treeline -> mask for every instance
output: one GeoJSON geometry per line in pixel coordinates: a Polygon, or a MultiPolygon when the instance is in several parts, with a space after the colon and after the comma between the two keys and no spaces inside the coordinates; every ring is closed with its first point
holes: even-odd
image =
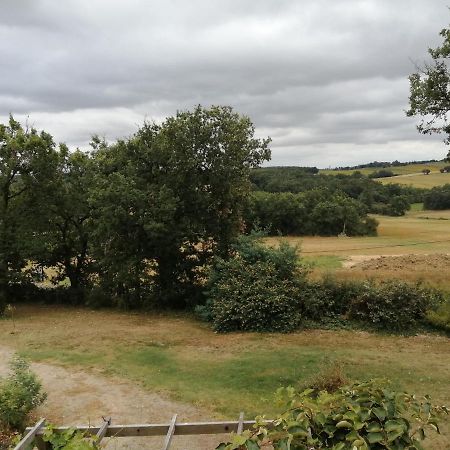
{"type": "Polygon", "coordinates": [[[424,197],[424,209],[435,210],[439,210],[450,209],[450,184],[445,184],[445,185],[437,187],[432,188],[424,197]]]}
{"type": "Polygon", "coordinates": [[[351,175],[332,175],[318,174],[313,171],[298,167],[270,167],[251,170],[250,178],[253,189],[246,215],[247,223],[252,224],[258,223],[272,234],[305,234],[334,235],[344,232],[349,235],[372,235],[376,233],[376,221],[366,215],[370,213],[397,216],[404,215],[412,203],[422,202],[426,190],[397,184],[383,185],[360,173],[356,172],[351,175]]]}
{"type": "Polygon", "coordinates": [[[397,160],[390,162],[383,162],[375,161],[368,163],[358,165],[354,166],[342,166],[331,169],[336,171],[347,170],[357,170],[367,168],[384,168],[400,166],[405,166],[413,164],[424,164],[440,162],[440,161],[434,159],[430,160],[416,161],[405,162],[401,162],[397,160]]]}
{"type": "Polygon", "coordinates": [[[41,281],[46,275],[56,284],[63,280],[70,280],[70,290],[49,289],[46,294],[41,291],[36,297],[51,300],[61,295],[65,303],[76,302],[127,307],[140,307],[152,304],[160,306],[183,307],[194,302],[201,293],[205,266],[213,255],[226,255],[242,227],[242,212],[250,190],[249,171],[270,158],[269,139],[256,139],[251,121],[226,107],[199,108],[191,112],[180,112],[160,124],[146,123],[131,137],[112,144],[98,138],[93,139],[91,152],[69,152],[65,145],[56,145],[48,133],[24,128],[11,117],[9,123],[0,127],[0,315],[7,301],[33,297],[36,287],[31,281],[41,281]]]}

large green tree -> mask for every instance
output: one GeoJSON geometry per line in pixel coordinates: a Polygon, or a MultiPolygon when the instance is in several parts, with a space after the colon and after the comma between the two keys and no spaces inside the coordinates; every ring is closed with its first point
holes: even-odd
{"type": "MultiPolygon", "coordinates": [[[[407,116],[418,116],[422,117],[421,121],[417,127],[419,132],[425,134],[442,133],[446,135],[445,140],[446,145],[450,143],[450,124],[448,120],[448,115],[450,111],[450,74],[448,65],[450,60],[450,28],[445,28],[441,30],[440,34],[443,39],[442,45],[435,48],[429,48],[428,52],[431,57],[431,62],[424,65],[424,67],[418,67],[416,72],[409,76],[410,86],[410,95],[409,100],[410,106],[407,112],[407,116]]],[[[450,162],[450,150],[447,155],[447,158],[450,162]]]]}
{"type": "Polygon", "coordinates": [[[158,299],[166,305],[183,306],[193,297],[193,290],[202,280],[202,268],[213,254],[226,255],[242,226],[242,211],[250,189],[249,174],[251,168],[259,165],[270,157],[269,140],[255,139],[254,128],[249,118],[236,113],[229,107],[212,107],[208,109],[199,106],[192,111],[179,112],[161,124],[147,123],[131,138],[110,146],[101,145],[96,155],[100,175],[96,190],[96,211],[98,215],[97,244],[95,258],[100,263],[102,276],[117,290],[118,295],[128,297],[129,301],[140,302],[151,282],[158,299]]]}
{"type": "Polygon", "coordinates": [[[38,132],[33,128],[23,128],[19,122],[10,117],[8,124],[0,124],[0,312],[6,301],[8,287],[11,282],[20,278],[30,256],[35,253],[39,244],[34,227],[37,222],[36,212],[45,205],[38,206],[45,195],[49,190],[55,173],[58,157],[53,138],[46,132],[38,132]]]}
{"type": "Polygon", "coordinates": [[[70,288],[80,294],[89,281],[89,277],[93,269],[93,262],[89,252],[90,235],[93,227],[92,218],[92,207],[90,199],[90,194],[94,180],[94,165],[89,153],[78,150],[70,153],[65,146],[61,146],[56,173],[52,182],[52,189],[45,198],[46,208],[41,213],[41,241],[44,246],[34,255],[33,260],[44,266],[50,266],[57,271],[53,281],[57,282],[68,278],[70,282],[70,288]]]}

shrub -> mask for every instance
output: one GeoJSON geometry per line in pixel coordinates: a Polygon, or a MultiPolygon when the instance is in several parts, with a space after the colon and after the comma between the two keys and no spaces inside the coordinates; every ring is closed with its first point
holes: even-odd
{"type": "Polygon", "coordinates": [[[369,174],[368,177],[371,178],[383,178],[396,176],[396,175],[392,170],[388,169],[380,169],[369,174]]]}
{"type": "Polygon", "coordinates": [[[350,382],[344,372],[343,366],[340,362],[334,361],[333,362],[327,361],[322,369],[317,374],[301,383],[297,390],[301,392],[307,389],[312,389],[317,393],[322,391],[335,392],[340,388],[348,384],[350,382]]]}
{"type": "Polygon", "coordinates": [[[432,188],[424,197],[424,209],[439,210],[450,209],[450,184],[445,184],[445,185],[437,187],[432,188]]]}
{"type": "Polygon", "coordinates": [[[442,329],[450,333],[450,300],[446,301],[448,302],[442,304],[435,310],[428,311],[427,315],[427,319],[429,323],[435,327],[442,329]]]}
{"type": "Polygon", "coordinates": [[[310,282],[305,286],[301,293],[302,313],[303,317],[318,323],[323,323],[328,321],[328,319],[341,317],[347,314],[351,303],[359,294],[363,287],[362,282],[350,281],[339,281],[331,276],[325,276],[322,281],[310,282]]]}
{"type": "Polygon", "coordinates": [[[282,391],[287,398],[285,412],[274,420],[268,423],[261,417],[257,418],[255,426],[239,435],[232,435],[230,441],[219,445],[216,449],[223,450],[244,449],[253,450],[261,448],[279,450],[296,449],[300,450],[315,449],[345,450],[390,449],[423,449],[419,441],[424,439],[428,430],[439,432],[438,420],[441,415],[448,412],[447,407],[436,407],[431,404],[428,396],[418,399],[413,395],[402,392],[395,392],[375,381],[370,381],[342,387],[333,393],[308,389],[300,392],[290,387],[282,391]]]}
{"type": "Polygon", "coordinates": [[[15,355],[10,364],[11,372],[8,377],[0,380],[0,425],[5,428],[21,429],[25,426],[25,422],[28,414],[46,400],[46,396],[36,375],[31,371],[28,363],[23,359],[15,355]]]}
{"type": "Polygon", "coordinates": [[[426,316],[427,311],[435,308],[443,301],[442,294],[435,290],[427,288],[419,283],[415,285],[396,280],[381,282],[378,286],[372,282],[366,282],[361,290],[350,304],[349,313],[350,318],[370,323],[379,328],[395,331],[406,331],[423,322],[426,316]]]}
{"type": "Polygon", "coordinates": [[[252,236],[242,236],[234,248],[234,254],[228,261],[217,257],[213,264],[207,285],[207,306],[199,311],[205,316],[210,315],[215,331],[226,332],[238,330],[249,331],[269,331],[288,332],[297,328],[300,324],[301,318],[299,296],[300,290],[305,274],[298,264],[297,249],[285,243],[280,244],[279,248],[269,248],[252,236]]]}

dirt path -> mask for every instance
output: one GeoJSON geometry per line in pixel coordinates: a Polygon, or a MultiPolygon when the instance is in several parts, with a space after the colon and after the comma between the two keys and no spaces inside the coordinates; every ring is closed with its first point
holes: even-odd
{"type": "MultiPolygon", "coordinates": [[[[55,365],[40,363],[33,363],[32,368],[39,376],[48,395],[47,402],[38,409],[37,415],[47,417],[52,423],[64,425],[89,424],[97,425],[101,423],[101,416],[111,416],[114,424],[149,423],[168,423],[173,414],[178,414],[178,421],[183,421],[214,420],[210,412],[185,404],[172,401],[157,394],[152,394],[133,384],[123,380],[107,378],[76,370],[70,370],[55,365]]],[[[156,438],[120,438],[110,439],[106,446],[109,449],[157,449],[162,447],[163,437],[156,438]]],[[[221,437],[180,437],[173,438],[171,449],[214,449],[221,437]]],[[[0,375],[7,373],[7,364],[12,352],[9,348],[0,347],[0,375]]]]}
{"type": "Polygon", "coordinates": [[[390,270],[394,271],[403,270],[407,270],[413,272],[423,272],[427,270],[441,270],[449,267],[450,261],[450,254],[417,254],[395,255],[356,255],[347,257],[342,266],[347,269],[376,270],[390,270]]]}

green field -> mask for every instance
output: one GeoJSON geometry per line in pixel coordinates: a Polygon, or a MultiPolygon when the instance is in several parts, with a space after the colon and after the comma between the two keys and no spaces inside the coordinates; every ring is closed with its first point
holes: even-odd
{"type": "MultiPolygon", "coordinates": [[[[375,179],[383,184],[394,183],[405,185],[409,185],[420,188],[430,188],[450,183],[450,173],[440,173],[440,169],[450,164],[446,162],[437,162],[439,163],[421,164],[411,164],[404,166],[387,167],[399,176],[375,179]],[[425,176],[422,172],[423,169],[430,169],[431,173],[425,176]]],[[[320,173],[333,175],[340,174],[344,174],[351,175],[355,170],[340,170],[336,171],[327,169],[325,170],[320,170],[320,173]]],[[[365,168],[363,169],[358,169],[358,171],[365,175],[368,175],[376,170],[380,168],[365,168]]]]}
{"type": "MultiPolygon", "coordinates": [[[[437,172],[442,168],[450,164],[450,163],[446,162],[434,162],[427,164],[411,164],[399,166],[395,166],[387,167],[387,169],[399,175],[403,175],[421,173],[425,169],[430,169],[432,173],[437,172]]],[[[356,170],[341,170],[321,169],[319,173],[328,174],[345,174],[350,175],[356,170]]],[[[362,169],[355,169],[363,174],[368,175],[376,171],[381,169],[379,168],[364,168],[362,169]]]]}

